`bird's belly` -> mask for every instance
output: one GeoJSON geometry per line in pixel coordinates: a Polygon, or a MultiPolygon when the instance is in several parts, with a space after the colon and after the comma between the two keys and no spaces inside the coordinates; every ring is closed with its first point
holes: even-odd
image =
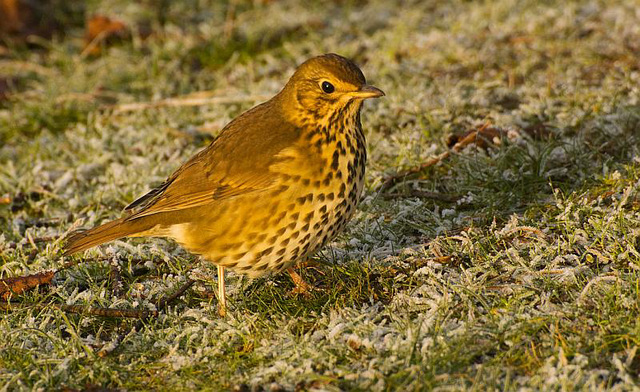
{"type": "Polygon", "coordinates": [[[211,262],[253,277],[257,277],[267,273],[279,271],[310,256],[339,233],[353,214],[362,188],[362,181],[350,184],[336,180],[329,184],[320,186],[296,186],[280,187],[265,193],[236,198],[215,206],[218,211],[215,215],[210,212],[200,214],[206,218],[171,227],[171,236],[192,253],[199,254],[211,262]]]}

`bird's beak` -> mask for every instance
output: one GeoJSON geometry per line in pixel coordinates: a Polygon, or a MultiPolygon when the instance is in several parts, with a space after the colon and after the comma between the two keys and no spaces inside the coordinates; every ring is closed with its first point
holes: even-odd
{"type": "Polygon", "coordinates": [[[373,86],[368,85],[364,85],[357,91],[353,92],[350,94],[352,97],[361,99],[376,98],[383,96],[386,94],[381,90],[373,86]]]}

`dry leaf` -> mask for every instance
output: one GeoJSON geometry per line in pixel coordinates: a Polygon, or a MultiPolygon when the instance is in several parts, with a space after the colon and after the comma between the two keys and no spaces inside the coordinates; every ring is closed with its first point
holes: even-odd
{"type": "Polygon", "coordinates": [[[125,24],[118,20],[114,20],[106,16],[101,15],[97,15],[87,20],[86,24],[85,39],[85,46],[84,53],[95,55],[99,55],[101,51],[101,44],[105,42],[111,42],[115,38],[123,38],[127,35],[128,30],[125,24]]]}
{"type": "Polygon", "coordinates": [[[56,271],[47,271],[41,273],[30,275],[12,278],[0,279],[0,297],[6,300],[13,294],[17,295],[43,284],[50,285],[56,271]]]}

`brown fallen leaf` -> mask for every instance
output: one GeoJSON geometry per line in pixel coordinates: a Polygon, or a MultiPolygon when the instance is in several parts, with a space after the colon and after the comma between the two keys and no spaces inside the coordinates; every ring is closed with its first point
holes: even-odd
{"type": "Polygon", "coordinates": [[[114,41],[114,39],[124,39],[128,33],[128,30],[125,24],[121,21],[115,20],[103,15],[96,15],[86,21],[85,40],[85,46],[83,52],[84,55],[99,55],[101,52],[101,43],[110,43],[114,41]]]}
{"type": "Polygon", "coordinates": [[[17,295],[43,284],[50,285],[56,271],[46,271],[44,272],[25,276],[10,278],[0,279],[0,296],[6,301],[13,294],[17,295]]]}
{"type": "Polygon", "coordinates": [[[5,33],[14,33],[22,31],[24,26],[25,20],[27,16],[24,9],[19,4],[18,0],[0,0],[0,32],[5,33]]]}

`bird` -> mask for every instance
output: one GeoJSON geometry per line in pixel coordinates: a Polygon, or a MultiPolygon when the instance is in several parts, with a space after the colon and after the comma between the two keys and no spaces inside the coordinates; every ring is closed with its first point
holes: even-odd
{"type": "Polygon", "coordinates": [[[254,278],[267,274],[288,270],[298,293],[305,293],[312,289],[292,268],[296,263],[305,262],[343,230],[354,213],[363,190],[367,157],[366,142],[360,115],[364,100],[385,96],[383,91],[367,83],[364,74],[353,61],[337,54],[329,53],[308,59],[299,66],[279,93],[269,100],[250,109],[229,122],[212,142],[184,163],[161,184],[126,206],[120,218],[87,230],[76,230],[66,237],[62,255],[67,256],[110,241],[125,237],[166,237],[174,240],[188,251],[216,265],[218,274],[218,308],[221,315],[226,313],[224,274],[227,269],[254,278]]]}

